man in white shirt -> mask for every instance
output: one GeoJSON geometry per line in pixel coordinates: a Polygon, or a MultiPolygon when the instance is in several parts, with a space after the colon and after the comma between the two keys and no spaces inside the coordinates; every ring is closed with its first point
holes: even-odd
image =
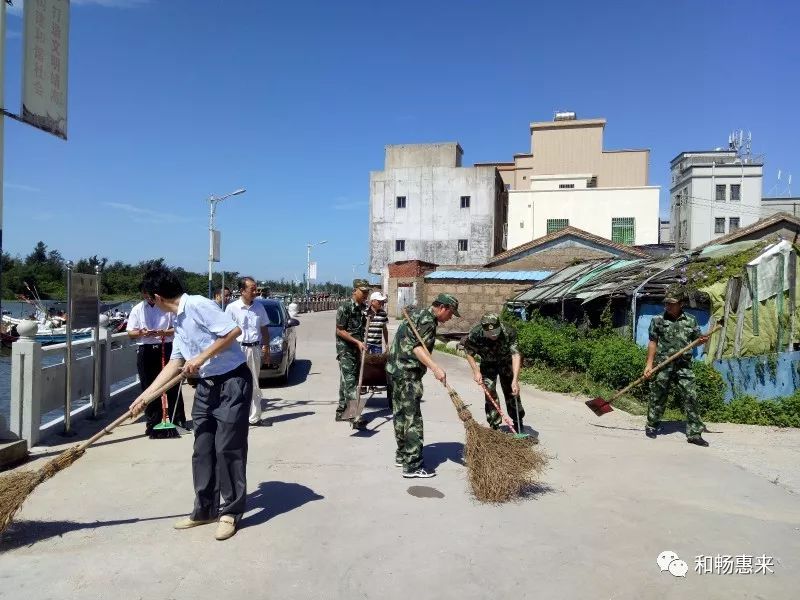
{"type": "MultiPolygon", "coordinates": [[[[173,329],[174,315],[166,312],[155,306],[151,299],[142,293],[143,300],[131,309],[126,328],[129,337],[137,341],[137,368],[141,389],[146,390],[160,373],[166,361],[172,353],[173,329]]],[[[178,399],[179,386],[175,385],[167,392],[168,402],[168,412],[171,418],[174,413],[175,424],[185,428],[186,420],[183,399],[179,401],[176,409],[175,404],[178,399]]],[[[154,401],[148,405],[145,412],[146,434],[152,437],[153,428],[162,421],[161,403],[154,401]]]]}
{"type": "Polygon", "coordinates": [[[199,377],[194,396],[192,411],[194,438],[192,469],[195,496],[194,507],[189,517],[174,523],[174,529],[187,529],[217,521],[216,540],[225,540],[233,535],[246,506],[246,475],[248,424],[248,412],[251,395],[252,379],[240,347],[235,341],[242,331],[212,300],[199,296],[186,294],[180,280],[168,269],[162,267],[147,271],[143,281],[143,291],[160,308],[175,315],[174,328],[175,336],[171,358],[154,382],[130,406],[133,417],[141,411],[146,399],[181,372],[188,376],[199,377]]]}
{"type": "Polygon", "coordinates": [[[225,311],[241,329],[242,333],[237,339],[244,353],[247,365],[251,372],[253,379],[253,386],[249,419],[249,425],[260,425],[262,412],[262,396],[259,384],[259,373],[264,357],[268,353],[269,332],[268,327],[269,319],[263,304],[254,301],[258,293],[256,281],[250,277],[243,277],[238,280],[238,288],[240,292],[240,298],[226,306],[225,311]]]}

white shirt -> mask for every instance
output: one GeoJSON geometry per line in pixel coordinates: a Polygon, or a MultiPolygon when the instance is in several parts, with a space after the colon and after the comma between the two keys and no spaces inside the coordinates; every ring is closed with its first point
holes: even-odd
{"type": "MultiPolygon", "coordinates": [[[[183,294],[180,299],[175,320],[175,338],[170,359],[179,359],[190,360],[197,356],[221,337],[223,337],[235,328],[236,324],[228,317],[216,303],[202,296],[183,294]]],[[[227,373],[245,362],[245,357],[239,344],[230,344],[220,352],[203,363],[199,370],[199,377],[206,378],[227,373]]]]}
{"type": "MultiPolygon", "coordinates": [[[[127,324],[126,331],[130,331],[138,329],[163,330],[172,329],[174,322],[174,314],[163,311],[155,306],[150,306],[146,301],[142,301],[132,308],[127,324]]],[[[136,342],[138,345],[147,344],[158,344],[162,341],[160,337],[152,336],[137,338],[136,342]]],[[[164,342],[173,342],[173,336],[167,336],[164,342]]]]}
{"type": "Polygon", "coordinates": [[[242,334],[236,339],[241,343],[253,343],[262,341],[261,328],[269,324],[269,318],[264,307],[261,303],[254,300],[250,306],[245,305],[243,300],[239,299],[226,306],[225,311],[242,330],[242,334]]]}

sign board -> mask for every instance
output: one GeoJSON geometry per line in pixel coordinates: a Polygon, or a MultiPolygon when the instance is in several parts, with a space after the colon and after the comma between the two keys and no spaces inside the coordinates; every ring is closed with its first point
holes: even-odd
{"type": "Polygon", "coordinates": [[[309,280],[316,280],[317,278],[317,264],[316,262],[312,262],[310,263],[309,264],[309,274],[308,276],[309,280]]]}
{"type": "Polygon", "coordinates": [[[67,139],[67,76],[68,70],[69,0],[27,0],[24,4],[24,18],[22,108],[22,119],[29,124],[62,138],[67,139]]]}
{"type": "Polygon", "coordinates": [[[99,323],[99,300],[97,292],[97,283],[98,276],[85,274],[72,273],[70,306],[68,311],[69,325],[72,329],[91,327],[97,327],[99,323]]]}
{"type": "Polygon", "coordinates": [[[209,260],[212,262],[220,262],[220,255],[221,233],[219,230],[209,230],[209,260]]]}

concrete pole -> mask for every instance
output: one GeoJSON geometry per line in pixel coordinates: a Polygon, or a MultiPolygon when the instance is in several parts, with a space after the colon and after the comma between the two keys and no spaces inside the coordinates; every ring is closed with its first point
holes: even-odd
{"type": "MultiPolygon", "coordinates": [[[[0,108],[5,107],[4,96],[4,74],[5,52],[6,28],[6,4],[5,0],[0,0],[0,108]]],[[[4,156],[4,115],[0,112],[0,256],[2,256],[3,208],[4,156]]],[[[0,314],[2,314],[2,265],[0,262],[0,314]]]]}

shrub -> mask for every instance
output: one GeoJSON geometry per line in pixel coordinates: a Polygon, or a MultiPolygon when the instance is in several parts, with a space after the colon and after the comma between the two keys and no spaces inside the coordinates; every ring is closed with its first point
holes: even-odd
{"type": "Polygon", "coordinates": [[[594,379],[605,383],[614,388],[621,388],[642,375],[646,360],[646,351],[638,346],[634,342],[615,335],[609,335],[596,341],[593,345],[593,349],[588,367],[588,373],[594,379]]]}

